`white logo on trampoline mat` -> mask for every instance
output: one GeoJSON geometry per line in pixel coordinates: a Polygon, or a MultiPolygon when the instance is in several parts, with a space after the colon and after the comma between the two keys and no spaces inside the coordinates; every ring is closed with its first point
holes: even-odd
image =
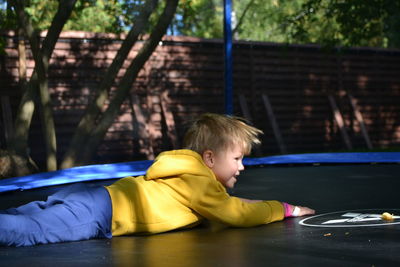
{"type": "Polygon", "coordinates": [[[387,225],[400,224],[400,216],[394,215],[392,220],[388,221],[382,219],[382,212],[388,212],[394,214],[399,214],[400,210],[396,209],[382,210],[376,209],[370,210],[357,210],[328,213],[317,215],[310,217],[304,219],[299,222],[300,225],[318,227],[355,227],[378,226],[383,226],[387,225]]]}
{"type": "MultiPolygon", "coordinates": [[[[348,222],[350,223],[361,222],[380,221],[382,221],[382,215],[380,214],[374,214],[350,213],[346,213],[340,216],[344,217],[348,217],[344,219],[335,219],[324,222],[321,224],[332,224],[348,222]]],[[[400,217],[400,216],[393,216],[393,219],[399,219],[400,217]]]]}

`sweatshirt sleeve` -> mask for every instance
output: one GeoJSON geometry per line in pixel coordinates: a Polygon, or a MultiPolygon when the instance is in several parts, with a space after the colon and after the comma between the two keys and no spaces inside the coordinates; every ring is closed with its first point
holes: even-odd
{"type": "Polygon", "coordinates": [[[210,179],[206,177],[199,177],[196,179],[192,179],[191,183],[196,181],[196,185],[191,185],[197,190],[194,190],[191,198],[191,208],[204,217],[209,220],[221,222],[228,225],[236,227],[250,227],[281,220],[284,218],[284,211],[282,203],[278,201],[266,201],[254,203],[250,203],[244,202],[238,198],[230,196],[222,185],[218,181],[210,179]]]}

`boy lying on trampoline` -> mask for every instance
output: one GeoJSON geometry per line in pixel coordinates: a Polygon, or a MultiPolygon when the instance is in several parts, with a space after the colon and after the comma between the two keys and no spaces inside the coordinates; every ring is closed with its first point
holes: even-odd
{"type": "Polygon", "coordinates": [[[159,155],[144,176],[123,178],[108,186],[91,186],[84,184],[72,185],[48,197],[47,201],[35,201],[19,207],[0,211],[0,244],[10,246],[23,246],[100,238],[133,234],[155,234],[177,229],[192,227],[199,224],[204,220],[208,220],[235,227],[250,227],[281,220],[287,217],[300,216],[314,214],[314,210],[277,201],[251,200],[230,196],[225,188],[233,188],[239,174],[244,168],[242,162],[243,156],[250,153],[252,145],[260,143],[258,136],[261,131],[245,123],[240,118],[215,114],[204,114],[197,119],[189,129],[184,138],[184,149],[164,152],[159,155]]]}

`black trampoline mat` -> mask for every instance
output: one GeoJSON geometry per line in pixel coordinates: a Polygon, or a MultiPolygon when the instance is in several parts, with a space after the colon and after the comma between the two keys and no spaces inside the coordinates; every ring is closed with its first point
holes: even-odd
{"type": "MultiPolygon", "coordinates": [[[[94,240],[18,248],[0,247],[0,265],[5,266],[152,266],[310,266],[400,266],[400,225],[396,224],[367,227],[318,227],[299,225],[304,218],[289,219],[259,227],[240,229],[235,228],[215,229],[204,227],[149,236],[135,236],[115,237],[110,240],[94,240]]],[[[251,168],[243,172],[232,194],[244,197],[259,199],[274,199],[311,207],[317,210],[317,216],[329,213],[343,212],[348,215],[369,213],[376,214],[382,211],[390,211],[394,213],[400,208],[400,199],[397,191],[400,187],[400,164],[380,164],[378,165],[353,165],[251,168]]],[[[0,209],[19,205],[32,200],[43,199],[60,188],[50,187],[22,192],[8,192],[0,195],[0,209]]],[[[103,185],[111,182],[103,180],[103,185]]]]}

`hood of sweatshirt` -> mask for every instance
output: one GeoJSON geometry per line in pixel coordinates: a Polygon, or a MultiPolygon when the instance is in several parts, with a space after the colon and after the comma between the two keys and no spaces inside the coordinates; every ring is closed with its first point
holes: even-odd
{"type": "Polygon", "coordinates": [[[204,163],[201,156],[198,153],[191,150],[183,149],[179,150],[166,151],[158,155],[151,167],[147,171],[145,177],[146,180],[159,179],[179,176],[184,174],[188,174],[202,176],[210,176],[214,177],[213,173],[204,163]]]}

